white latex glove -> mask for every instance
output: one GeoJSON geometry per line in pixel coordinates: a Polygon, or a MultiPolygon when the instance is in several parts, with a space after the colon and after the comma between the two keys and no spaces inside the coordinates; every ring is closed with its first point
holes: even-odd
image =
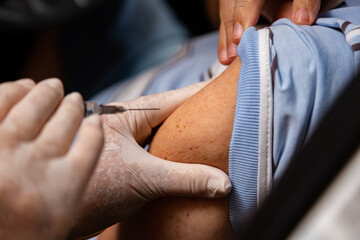
{"type": "Polygon", "coordinates": [[[36,85],[32,80],[24,80],[0,84],[0,239],[8,240],[15,239],[64,239],[68,233],[75,217],[75,211],[100,154],[103,141],[103,135],[99,116],[94,116],[86,120],[81,128],[76,142],[70,147],[83,118],[84,107],[82,97],[76,93],[68,95],[63,99],[63,88],[61,82],[56,79],[42,81],[36,85]]]}
{"type": "Polygon", "coordinates": [[[205,165],[176,163],[160,159],[150,154],[141,147],[148,139],[153,129],[161,123],[179,106],[208,82],[204,82],[186,88],[140,98],[129,102],[108,104],[112,105],[120,105],[126,108],[160,108],[160,111],[129,111],[123,114],[109,115],[103,115],[102,118],[105,137],[105,146],[100,160],[86,191],[80,210],[80,215],[75,235],[89,234],[93,231],[102,229],[126,218],[133,214],[146,203],[154,199],[165,196],[179,196],[220,197],[227,195],[232,187],[227,175],[220,170],[205,165]]]}

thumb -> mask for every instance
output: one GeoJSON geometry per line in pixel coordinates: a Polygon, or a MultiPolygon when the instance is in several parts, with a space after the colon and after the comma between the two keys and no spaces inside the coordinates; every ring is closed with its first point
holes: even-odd
{"type": "Polygon", "coordinates": [[[239,43],[240,40],[244,31],[248,28],[255,25],[257,22],[259,18],[261,9],[264,4],[264,0],[237,0],[236,2],[235,0],[234,15],[234,23],[233,38],[235,43],[239,43]]]}
{"type": "Polygon", "coordinates": [[[130,108],[159,108],[159,111],[143,111],[146,115],[147,123],[153,128],[161,123],[183,103],[211,81],[205,81],[188,86],[184,88],[170,91],[158,94],[150,95],[141,97],[131,101],[127,103],[130,108]]]}
{"type": "Polygon", "coordinates": [[[297,24],[306,25],[311,25],[314,21],[318,13],[320,8],[321,0],[294,0],[293,4],[292,15],[292,21],[297,24]]]}
{"type": "Polygon", "coordinates": [[[149,171],[147,171],[150,175],[149,179],[146,179],[148,185],[153,195],[152,198],[156,198],[166,196],[191,196],[209,198],[214,198],[223,197],[229,194],[232,186],[229,178],[226,173],[216,168],[199,164],[190,164],[173,162],[154,157],[156,159],[149,161],[149,171]]]}

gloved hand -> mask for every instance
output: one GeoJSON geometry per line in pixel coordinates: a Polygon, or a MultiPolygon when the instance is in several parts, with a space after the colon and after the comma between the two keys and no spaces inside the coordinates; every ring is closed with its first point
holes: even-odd
{"type": "Polygon", "coordinates": [[[291,1],[277,0],[220,0],[220,26],[219,33],[218,56],[220,62],[225,65],[229,65],[237,56],[237,46],[241,38],[244,31],[248,28],[255,25],[259,18],[261,10],[265,10],[272,15],[275,19],[286,17],[291,19],[295,24],[309,25],[313,23],[320,9],[321,0],[295,0],[291,1]],[[266,9],[262,9],[265,3],[266,9]]]}
{"type": "Polygon", "coordinates": [[[70,149],[70,146],[83,118],[83,102],[81,96],[77,93],[68,95],[63,99],[63,90],[61,82],[56,79],[42,81],[36,85],[32,80],[23,80],[0,84],[0,239],[64,239],[70,229],[75,216],[75,211],[100,154],[103,141],[103,136],[99,116],[95,116],[86,120],[80,130],[77,141],[70,149]]]}
{"type": "Polygon", "coordinates": [[[160,159],[150,154],[142,148],[149,138],[153,128],[161,123],[181,104],[207,83],[203,82],[183,89],[143,97],[129,102],[108,104],[112,105],[120,105],[126,108],[160,108],[160,110],[152,111],[129,111],[122,114],[110,115],[103,115],[102,118],[105,137],[105,144],[103,152],[97,167],[91,180],[80,208],[80,216],[73,236],[86,235],[102,229],[126,218],[133,214],[146,203],[154,199],[165,196],[187,196],[210,197],[222,197],[229,193],[231,186],[230,181],[225,173],[217,169],[205,165],[176,163],[160,159]]]}

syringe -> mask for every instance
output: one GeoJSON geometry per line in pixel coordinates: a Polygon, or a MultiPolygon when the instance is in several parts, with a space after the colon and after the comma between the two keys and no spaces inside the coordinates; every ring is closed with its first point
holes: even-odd
{"type": "Polygon", "coordinates": [[[89,101],[85,101],[84,103],[85,107],[85,112],[84,117],[88,116],[92,114],[100,114],[98,115],[105,114],[109,114],[122,113],[128,111],[133,111],[152,110],[160,110],[160,108],[125,108],[122,106],[103,105],[98,103],[89,101]]]}

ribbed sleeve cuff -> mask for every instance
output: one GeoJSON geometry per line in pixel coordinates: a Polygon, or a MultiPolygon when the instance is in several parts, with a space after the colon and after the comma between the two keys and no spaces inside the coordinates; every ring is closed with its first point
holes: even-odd
{"type": "Polygon", "coordinates": [[[229,155],[229,172],[233,187],[230,197],[230,219],[234,230],[238,229],[239,225],[252,213],[257,209],[257,192],[258,170],[259,140],[259,126],[260,104],[260,74],[258,40],[258,34],[255,28],[250,28],[244,34],[238,48],[238,54],[242,62],[237,91],[237,100],[233,130],[230,146],[229,155]]]}

